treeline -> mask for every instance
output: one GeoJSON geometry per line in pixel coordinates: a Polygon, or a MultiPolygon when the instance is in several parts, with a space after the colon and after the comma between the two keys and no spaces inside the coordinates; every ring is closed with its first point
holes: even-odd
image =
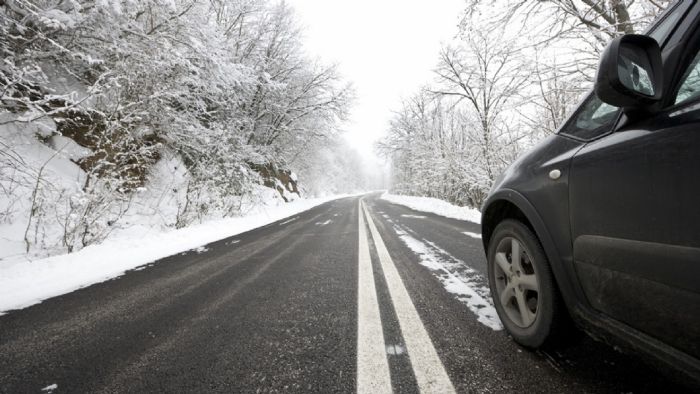
{"type": "MultiPolygon", "coordinates": [[[[344,120],[353,94],[351,87],[340,79],[335,67],[323,64],[303,53],[299,26],[289,6],[282,1],[254,0],[82,0],[60,1],[38,0],[0,0],[0,131],[1,135],[0,177],[3,206],[0,221],[29,220],[25,237],[28,247],[40,237],[30,239],[42,220],[61,223],[63,246],[71,250],[103,238],[129,208],[135,194],[144,188],[155,164],[168,159],[174,172],[184,170],[178,182],[174,225],[183,226],[209,215],[234,215],[239,212],[242,197],[264,182],[256,168],[281,169],[300,173],[320,173],[319,167],[331,166],[328,152],[346,150],[338,134],[338,123],[344,120]],[[10,128],[36,128],[36,136],[58,151],[72,149],[71,158],[83,171],[78,187],[64,187],[48,181],[41,165],[14,152],[16,142],[8,138],[10,128]],[[30,190],[31,202],[14,201],[28,197],[22,188],[30,190]],[[55,135],[72,140],[57,145],[55,135]],[[73,142],[87,151],[77,155],[73,142]],[[50,201],[51,208],[44,207],[41,201],[50,201]]],[[[348,176],[330,185],[342,190],[360,161],[349,163],[348,176]]],[[[317,189],[314,178],[305,180],[308,190],[317,189]]]]}
{"type": "Polygon", "coordinates": [[[442,48],[437,63],[434,80],[407,99],[394,115],[388,134],[377,146],[380,153],[392,161],[392,189],[397,193],[441,198],[457,204],[479,208],[495,179],[519,154],[542,138],[556,131],[583,93],[590,89],[599,57],[609,40],[618,35],[642,31],[671,2],[644,0],[619,0],[587,1],[583,0],[501,1],[468,0],[456,39],[442,48]]]}

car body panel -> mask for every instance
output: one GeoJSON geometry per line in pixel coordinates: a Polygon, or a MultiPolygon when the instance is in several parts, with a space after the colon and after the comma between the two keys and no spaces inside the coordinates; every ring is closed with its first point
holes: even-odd
{"type": "MultiPolygon", "coordinates": [[[[541,142],[531,150],[517,159],[496,181],[482,211],[484,216],[488,215],[488,207],[497,201],[509,201],[519,208],[531,223],[549,258],[558,260],[558,264],[552,264],[558,280],[565,281],[572,286],[561,286],[567,303],[571,307],[578,307],[577,302],[583,293],[579,290],[577,295],[567,293],[575,282],[572,261],[572,245],[568,215],[569,208],[568,185],[570,161],[574,154],[583,147],[585,143],[557,135],[552,135],[541,142]],[[558,179],[551,179],[549,173],[553,170],[557,170],[561,173],[558,179]],[[535,207],[546,206],[550,208],[547,212],[535,207]]],[[[489,223],[485,217],[481,223],[489,223]]],[[[482,241],[489,242],[486,236],[482,241]]]]}
{"type": "MultiPolygon", "coordinates": [[[[648,356],[648,360],[669,366],[684,378],[692,378],[700,387],[700,181],[700,99],[685,106],[673,106],[667,97],[648,115],[635,118],[622,115],[613,127],[595,137],[585,140],[560,134],[547,138],[517,160],[497,179],[482,208],[482,234],[486,251],[491,231],[503,218],[494,213],[505,200],[523,214],[516,218],[528,222],[542,244],[569,312],[577,324],[592,336],[624,349],[648,356]],[[562,175],[552,180],[548,172],[557,168],[562,175]]],[[[675,8],[681,15],[672,29],[664,25],[663,44],[664,71],[668,85],[663,90],[668,94],[679,81],[680,68],[688,57],[687,45],[700,46],[700,33],[688,34],[700,30],[700,5],[694,1],[684,1],[675,8]]]]}
{"type": "Polygon", "coordinates": [[[672,116],[664,113],[634,124],[587,145],[575,155],[571,169],[570,194],[574,260],[581,284],[592,307],[696,357],[700,357],[700,204],[700,183],[695,181],[700,173],[700,109],[672,116]]]}
{"type": "MultiPolygon", "coordinates": [[[[593,307],[580,280],[580,275],[590,275],[574,265],[574,245],[569,217],[569,184],[573,158],[586,148],[588,144],[561,136],[553,136],[546,139],[513,163],[497,180],[482,208],[482,232],[485,236],[497,225],[488,218],[491,208],[504,201],[514,205],[522,212],[540,241],[550,263],[556,280],[568,310],[578,326],[594,337],[619,348],[645,355],[648,360],[673,369],[680,379],[700,379],[700,361],[676,346],[671,346],[655,337],[636,329],[625,322],[614,318],[593,307]],[[549,172],[553,169],[559,169],[562,175],[556,181],[549,178],[549,172]]],[[[698,316],[694,310],[696,303],[692,301],[676,308],[681,315],[698,316]]],[[[590,285],[599,282],[603,285],[606,281],[599,277],[586,282],[590,285]]],[[[488,236],[483,237],[485,251],[488,247],[488,236]]],[[[695,262],[693,254],[684,254],[692,260],[685,263],[695,262]]],[[[579,257],[585,260],[586,252],[583,248],[579,257]]],[[[625,281],[630,279],[619,276],[615,280],[625,281]]],[[[689,282],[697,277],[686,278],[689,282]]],[[[684,331],[682,326],[676,333],[684,331]]]]}

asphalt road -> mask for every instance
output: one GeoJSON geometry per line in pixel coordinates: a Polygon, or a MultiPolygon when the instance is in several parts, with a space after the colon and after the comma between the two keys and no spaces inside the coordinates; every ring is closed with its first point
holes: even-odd
{"type": "Polygon", "coordinates": [[[277,223],[207,245],[205,251],[192,251],[166,258],[114,280],[94,285],[0,317],[0,393],[156,392],[316,392],[327,393],[378,392],[391,386],[395,392],[498,392],[607,393],[680,392],[684,390],[635,359],[581,335],[568,347],[551,352],[530,352],[513,343],[502,330],[493,330],[493,321],[480,315],[488,306],[472,302],[483,294],[485,266],[478,225],[420,212],[386,202],[375,195],[363,197],[368,216],[361,218],[359,198],[338,199],[277,223]],[[458,294],[449,286],[456,277],[476,290],[472,297],[458,294]]]}

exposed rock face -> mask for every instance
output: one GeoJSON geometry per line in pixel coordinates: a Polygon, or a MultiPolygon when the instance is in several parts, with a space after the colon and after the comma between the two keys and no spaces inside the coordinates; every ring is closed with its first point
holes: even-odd
{"type": "Polygon", "coordinates": [[[292,194],[296,194],[297,198],[300,195],[297,184],[296,178],[291,171],[277,168],[274,164],[269,163],[267,164],[249,164],[254,171],[258,172],[263,180],[263,184],[278,191],[286,203],[293,199],[292,194]]]}
{"type": "MultiPolygon", "coordinates": [[[[128,125],[119,125],[106,119],[97,110],[70,108],[71,103],[62,99],[51,99],[41,106],[50,116],[56,126],[56,130],[48,135],[39,133],[36,138],[49,145],[49,140],[57,134],[72,139],[75,143],[89,151],[85,156],[73,161],[88,174],[99,178],[107,176],[117,180],[120,190],[131,191],[145,184],[148,168],[160,159],[159,145],[163,141],[154,134],[138,136],[131,132],[128,125]]],[[[25,97],[34,101],[43,99],[44,94],[40,86],[28,86],[12,95],[17,98],[25,97]]],[[[22,103],[13,107],[4,108],[11,112],[20,113],[29,109],[22,103]]]]}
{"type": "Polygon", "coordinates": [[[121,187],[128,191],[144,185],[149,167],[161,157],[157,148],[160,141],[158,137],[151,135],[143,137],[136,137],[124,127],[108,128],[105,119],[97,112],[81,110],[67,110],[56,115],[57,130],[60,134],[70,138],[80,145],[91,150],[92,154],[77,161],[78,165],[87,173],[91,173],[101,177],[108,174],[121,180],[121,187]],[[111,166],[103,165],[110,162],[111,166]]]}

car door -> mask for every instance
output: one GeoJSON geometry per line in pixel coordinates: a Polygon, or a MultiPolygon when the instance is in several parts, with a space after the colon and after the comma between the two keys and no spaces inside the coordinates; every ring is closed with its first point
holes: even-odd
{"type": "Polygon", "coordinates": [[[669,90],[668,108],[655,115],[633,123],[588,144],[573,157],[570,173],[570,210],[574,261],[577,275],[587,299],[593,308],[700,359],[700,55],[694,55],[686,65],[675,70],[682,78],[667,75],[667,80],[679,79],[676,86],[669,90]]]}

